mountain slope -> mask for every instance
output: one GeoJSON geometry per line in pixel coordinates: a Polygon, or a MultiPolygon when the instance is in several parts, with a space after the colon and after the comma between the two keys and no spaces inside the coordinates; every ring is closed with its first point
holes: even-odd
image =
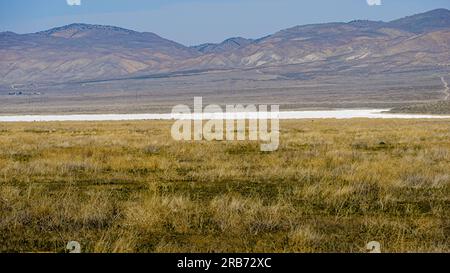
{"type": "Polygon", "coordinates": [[[237,49],[242,48],[252,43],[254,41],[253,40],[240,37],[234,37],[236,38],[231,38],[226,40],[219,44],[215,44],[209,43],[191,47],[203,53],[220,53],[232,51],[237,49]]]}
{"type": "Polygon", "coordinates": [[[439,66],[448,66],[450,62],[449,46],[450,42],[450,10],[440,9],[386,23],[360,20],[344,23],[333,23],[298,26],[284,30],[260,39],[230,38],[219,44],[208,44],[192,47],[187,47],[159,36],[153,33],[142,33],[117,27],[81,24],[74,24],[32,34],[21,35],[10,32],[0,33],[0,83],[9,84],[40,82],[56,82],[79,81],[133,77],[181,71],[202,71],[222,69],[259,69],[267,67],[281,75],[317,71],[329,71],[350,73],[363,70],[367,73],[380,73],[385,71],[430,69],[439,66]]]}
{"type": "Polygon", "coordinates": [[[395,20],[387,24],[388,27],[419,34],[450,28],[450,11],[446,9],[437,9],[431,11],[406,17],[401,19],[395,20]]]}
{"type": "Polygon", "coordinates": [[[152,33],[141,33],[115,27],[80,24],[71,25],[33,34],[21,35],[10,33],[1,34],[0,51],[1,57],[0,64],[3,68],[0,73],[5,79],[10,79],[14,81],[38,81],[42,80],[57,81],[105,78],[113,78],[135,73],[142,70],[158,72],[166,70],[174,63],[181,60],[198,56],[198,52],[177,43],[162,38],[152,33]]]}
{"type": "Polygon", "coordinates": [[[346,23],[333,23],[299,26],[283,30],[263,38],[254,41],[248,45],[229,52],[225,51],[218,54],[224,64],[232,63],[234,67],[249,68],[273,66],[283,67],[289,65],[300,65],[299,70],[308,70],[310,66],[316,69],[333,66],[338,70],[342,68],[349,70],[353,68],[369,67],[380,71],[397,68],[403,68],[408,65],[415,66],[430,66],[450,63],[448,32],[450,28],[450,11],[441,9],[408,17],[387,23],[381,22],[359,20],[346,23]]]}

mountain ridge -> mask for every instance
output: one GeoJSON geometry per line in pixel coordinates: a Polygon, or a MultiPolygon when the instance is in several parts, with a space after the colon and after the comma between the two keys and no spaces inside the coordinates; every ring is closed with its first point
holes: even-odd
{"type": "Polygon", "coordinates": [[[403,69],[409,64],[417,67],[450,62],[450,56],[447,50],[450,39],[450,10],[438,9],[388,22],[361,20],[295,26],[258,39],[248,39],[240,37],[230,38],[218,44],[210,43],[189,47],[159,36],[151,32],[139,32],[114,26],[96,25],[76,23],[30,34],[18,34],[11,32],[2,32],[0,43],[0,73],[2,77],[0,83],[9,84],[19,82],[50,82],[79,81],[195,70],[204,71],[219,69],[255,69],[267,66],[279,67],[280,71],[291,65],[309,66],[298,70],[332,67],[337,71],[344,71],[366,66],[381,70],[382,66],[403,69]]]}
{"type": "MultiPolygon", "coordinates": [[[[278,31],[276,33],[295,28],[302,27],[302,28],[311,27],[335,25],[362,25],[373,24],[381,27],[385,27],[389,26],[395,28],[403,28],[403,25],[409,24],[411,20],[416,20],[417,18],[426,19],[438,16],[445,20],[442,26],[438,26],[435,30],[450,27],[450,10],[444,8],[440,8],[393,20],[387,22],[383,21],[377,21],[362,19],[357,19],[347,22],[335,22],[317,23],[301,25],[298,25],[278,31]]],[[[90,24],[84,23],[72,23],[67,25],[56,27],[41,31],[31,33],[19,34],[12,31],[6,31],[0,32],[0,34],[9,33],[19,35],[46,34],[55,32],[61,30],[73,28],[96,29],[110,30],[119,31],[127,33],[134,33],[138,34],[149,33],[159,36],[152,32],[140,32],[133,30],[111,25],[90,24]]],[[[206,45],[219,45],[231,40],[241,39],[251,41],[257,41],[272,35],[266,35],[268,36],[253,39],[242,37],[232,37],[226,39],[220,43],[205,43],[186,47],[194,48],[206,45]]]]}

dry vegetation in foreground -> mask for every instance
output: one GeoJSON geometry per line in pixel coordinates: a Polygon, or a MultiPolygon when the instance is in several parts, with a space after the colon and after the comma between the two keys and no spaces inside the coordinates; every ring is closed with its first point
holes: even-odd
{"type": "Polygon", "coordinates": [[[379,240],[385,252],[450,252],[450,121],[345,120],[281,122],[282,136],[280,151],[261,154],[258,142],[210,142],[188,143],[171,141],[169,122],[38,123],[28,124],[0,124],[0,252],[62,252],[69,240],[79,240],[86,252],[364,252],[367,241],[379,240]]]}

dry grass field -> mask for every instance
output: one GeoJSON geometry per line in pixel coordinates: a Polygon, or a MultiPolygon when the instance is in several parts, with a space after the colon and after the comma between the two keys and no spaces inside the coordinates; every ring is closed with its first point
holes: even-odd
{"type": "Polygon", "coordinates": [[[0,252],[63,252],[68,241],[80,241],[84,252],[365,252],[365,243],[374,240],[380,241],[384,252],[450,252],[450,122],[446,120],[362,120],[281,121],[281,143],[278,152],[261,153],[256,142],[174,142],[170,136],[170,122],[112,122],[0,124],[0,252]]]}

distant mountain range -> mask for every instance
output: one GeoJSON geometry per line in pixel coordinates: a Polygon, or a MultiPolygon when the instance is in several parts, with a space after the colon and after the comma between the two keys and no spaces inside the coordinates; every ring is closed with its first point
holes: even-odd
{"type": "Polygon", "coordinates": [[[360,71],[365,69],[366,73],[382,73],[394,70],[418,70],[441,66],[450,66],[450,10],[439,9],[389,22],[364,21],[360,20],[347,23],[332,23],[298,26],[284,30],[260,39],[230,38],[219,44],[206,44],[190,47],[165,39],[153,33],[142,33],[111,26],[80,24],[73,24],[36,33],[22,35],[11,32],[0,32],[0,84],[17,84],[41,82],[63,82],[101,80],[193,71],[256,69],[267,68],[283,71],[287,74],[308,71],[360,71]]]}

